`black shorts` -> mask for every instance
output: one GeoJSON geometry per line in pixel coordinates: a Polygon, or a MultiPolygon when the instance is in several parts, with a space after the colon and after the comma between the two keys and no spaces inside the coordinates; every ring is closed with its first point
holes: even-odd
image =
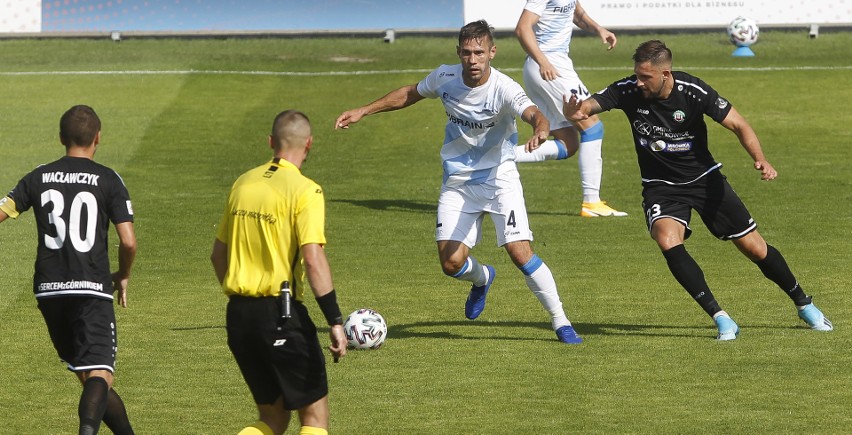
{"type": "Polygon", "coordinates": [[[289,410],[295,410],[310,405],[328,394],[328,387],[324,354],[317,335],[317,330],[303,304],[294,300],[292,304],[291,318],[284,323],[280,322],[278,298],[271,297],[259,298],[231,296],[227,308],[227,327],[228,345],[257,404],[270,404],[283,395],[284,407],[289,410]]]}
{"type": "Polygon", "coordinates": [[[686,185],[672,185],[657,183],[645,185],[643,189],[643,207],[649,231],[655,221],[661,218],[672,218],[683,224],[686,228],[685,238],[689,237],[692,231],[689,227],[692,209],[696,210],[711,233],[718,238],[724,240],[736,239],[744,236],[758,227],[743,203],[722,174],[718,170],[710,173],[693,183],[686,185]]]}
{"type": "Polygon", "coordinates": [[[106,299],[87,297],[51,297],[38,299],[38,306],[44,318],[52,342],[60,358],[68,364],[68,369],[75,372],[85,372],[93,370],[107,370],[114,373],[117,348],[117,339],[113,301],[106,299]]]}

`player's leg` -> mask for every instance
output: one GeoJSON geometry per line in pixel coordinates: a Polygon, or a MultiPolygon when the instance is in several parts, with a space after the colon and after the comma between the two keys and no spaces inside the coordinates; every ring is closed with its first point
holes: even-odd
{"type": "Polygon", "coordinates": [[[459,280],[471,282],[471,289],[465,304],[465,316],[471,320],[477,318],[484,309],[487,293],[496,275],[494,268],[489,265],[484,265],[469,254],[470,248],[477,244],[481,235],[480,230],[483,213],[475,210],[481,210],[482,206],[475,197],[460,189],[443,188],[439,200],[436,227],[436,239],[440,264],[444,274],[459,280]]]}
{"type": "Polygon", "coordinates": [[[732,239],[736,247],[748,258],[756,264],[766,278],[774,282],[778,287],[784,291],[796,306],[799,317],[807,323],[812,329],[822,331],[829,331],[833,330],[833,325],[813,303],[812,298],[806,294],[792,272],[783,256],[777,249],[765,242],[762,236],[755,230],[740,238],[732,239]]]}
{"type": "Polygon", "coordinates": [[[298,410],[301,426],[300,435],[328,435],[329,414],[328,397],[327,395],[321,399],[298,410]]]}
{"type": "Polygon", "coordinates": [[[127,414],[126,408],[123,401],[113,387],[109,392],[107,399],[106,409],[103,416],[103,423],[116,435],[133,435],[134,433],[127,414]]]}
{"type": "Polygon", "coordinates": [[[236,296],[231,296],[227,305],[226,318],[227,344],[248,387],[258,411],[258,421],[240,431],[239,435],[259,435],[282,434],[287,428],[291,418],[289,410],[284,408],[283,392],[272,364],[269,347],[270,334],[277,333],[278,305],[275,298],[255,298],[236,296]]]}
{"type": "Polygon", "coordinates": [[[83,388],[78,405],[79,431],[79,435],[92,435],[98,433],[103,416],[107,406],[107,401],[113,379],[112,373],[106,370],[93,370],[89,371],[74,372],[82,383],[83,388]]]}
{"type": "Polygon", "coordinates": [[[512,261],[523,274],[528,287],[549,314],[552,326],[559,340],[566,343],[575,344],[583,341],[577,336],[566,315],[558,292],[556,283],[550,268],[533,251],[531,247],[532,234],[526,209],[522,186],[519,179],[512,182],[507,182],[498,195],[498,206],[489,212],[495,227],[498,246],[503,246],[512,261]]]}
{"type": "Polygon", "coordinates": [[[708,202],[700,207],[702,218],[712,233],[721,239],[732,240],[735,246],[750,260],[756,264],[766,278],[772,281],[782,289],[796,306],[798,315],[814,330],[829,331],[833,329],[832,324],[812,302],[812,298],[805,294],[781,253],[772,246],[768,244],[757,230],[757,225],[744,204],[722,174],[708,174],[707,188],[708,202]]]}
{"type": "Polygon", "coordinates": [[[265,404],[257,403],[258,415],[258,421],[253,424],[242,429],[237,435],[280,435],[285,432],[289,424],[291,417],[291,412],[285,409],[283,405],[283,399],[280,395],[273,403],[265,404]]]}
{"type": "Polygon", "coordinates": [[[585,217],[620,217],[627,216],[627,213],[616,210],[606,204],[600,197],[603,167],[602,154],[602,145],[604,134],[603,124],[597,115],[593,116],[583,121],[578,122],[574,125],[580,132],[578,159],[578,168],[580,173],[583,195],[583,201],[580,214],[585,217]]]}
{"type": "Polygon", "coordinates": [[[684,243],[686,229],[682,223],[672,218],[661,218],[653,222],[651,229],[651,234],[661,250],[672,275],[708,315],[712,317],[719,331],[717,338],[722,341],[735,339],[739,332],[739,328],[726,312],[722,310],[708,286],[702,269],[686,250],[684,243]]]}
{"type": "Polygon", "coordinates": [[[545,116],[550,123],[551,133],[555,139],[544,141],[535,151],[527,152],[524,146],[515,146],[515,162],[538,162],[546,160],[558,160],[567,158],[575,154],[579,146],[577,134],[573,127],[562,114],[562,96],[564,92],[556,81],[546,81],[540,77],[538,64],[529,57],[524,66],[523,76],[527,95],[545,116]]]}

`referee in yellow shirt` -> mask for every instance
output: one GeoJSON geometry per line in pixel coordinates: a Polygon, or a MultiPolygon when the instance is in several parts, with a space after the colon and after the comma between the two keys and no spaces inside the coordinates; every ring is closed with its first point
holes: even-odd
{"type": "Polygon", "coordinates": [[[319,185],[301,174],[300,169],[312,146],[311,126],[307,117],[301,112],[289,110],[277,114],[268,143],[274,156],[271,161],[246,172],[233,183],[218,229],[211,258],[216,275],[229,299],[227,310],[227,341],[258,408],[259,422],[240,431],[240,435],[281,434],[288,428],[292,410],[298,410],[302,435],[327,434],[329,417],[327,376],[324,357],[315,326],[303,304],[306,289],[309,284],[330,328],[330,350],[335,360],[345,355],[347,343],[342,326],[342,316],[336,298],[330,268],[323,249],[325,212],[323,191],[319,185]]]}

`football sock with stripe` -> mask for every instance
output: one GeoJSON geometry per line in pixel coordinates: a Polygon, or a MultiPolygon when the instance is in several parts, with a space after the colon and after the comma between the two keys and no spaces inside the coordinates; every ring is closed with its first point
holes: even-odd
{"type": "Polygon", "coordinates": [[[570,157],[567,148],[561,140],[553,139],[541,143],[539,147],[531,152],[527,152],[524,146],[515,146],[515,161],[520,163],[539,162],[546,160],[560,160],[570,157]]]}
{"type": "Polygon", "coordinates": [[[525,279],[527,285],[543,306],[551,315],[551,321],[553,329],[555,330],[562,326],[570,325],[571,324],[566,315],[558,293],[556,284],[551,271],[548,267],[535,253],[530,260],[523,266],[519,268],[524,275],[525,279]]]}
{"type": "Polygon", "coordinates": [[[602,142],[604,133],[603,123],[600,121],[580,133],[580,144],[578,152],[578,167],[580,175],[583,192],[583,202],[588,203],[600,202],[600,193],[602,174],[602,142]]]}
{"type": "Polygon", "coordinates": [[[92,376],[87,379],[83,385],[83,389],[78,406],[79,426],[79,435],[93,435],[97,434],[107,405],[107,398],[109,390],[109,386],[106,380],[100,377],[92,376]]]}
{"type": "Polygon", "coordinates": [[[301,435],[328,435],[328,431],[322,428],[309,426],[302,426],[299,433],[301,435]]]}
{"type": "Polygon", "coordinates": [[[762,260],[754,262],[759,268],[765,277],[777,284],[790,298],[797,306],[804,306],[811,303],[812,298],[806,295],[793,274],[781,253],[777,249],[772,246],[767,244],[767,256],[762,260]]]}
{"type": "Polygon", "coordinates": [[[478,262],[474,257],[469,256],[460,270],[455,274],[451,276],[460,280],[472,282],[474,285],[479,286],[485,285],[488,279],[487,273],[485,267],[478,262]]]}
{"type": "Polygon", "coordinates": [[[114,389],[110,389],[107,399],[106,409],[103,416],[103,423],[116,435],[135,435],[128,418],[125,406],[121,398],[114,389]]]}
{"type": "Polygon", "coordinates": [[[237,435],[274,435],[274,433],[270,427],[262,421],[257,421],[256,423],[241,430],[237,435]]]}
{"type": "Polygon", "coordinates": [[[711,317],[721,310],[706,282],[703,272],[699,266],[689,254],[683,244],[681,244],[663,252],[664,257],[671,272],[674,277],[702,308],[711,317]]]}

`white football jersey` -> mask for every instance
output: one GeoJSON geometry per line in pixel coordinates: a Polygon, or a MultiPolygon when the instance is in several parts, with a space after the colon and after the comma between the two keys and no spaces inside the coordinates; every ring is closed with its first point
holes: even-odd
{"type": "Polygon", "coordinates": [[[472,89],[463,83],[461,64],[451,65],[442,65],[417,84],[417,92],[425,98],[441,98],[447,117],[444,144],[441,151],[443,163],[443,181],[449,188],[463,185],[484,184],[496,185],[496,178],[512,173],[517,176],[514,149],[518,142],[518,133],[515,119],[533,104],[520,85],[506,75],[492,68],[487,83],[472,89]]]}
{"type": "Polygon", "coordinates": [[[568,53],[573,30],[573,18],[577,0],[527,0],[524,9],[536,14],[541,18],[533,28],[539,48],[543,53],[554,52],[568,53]]]}

